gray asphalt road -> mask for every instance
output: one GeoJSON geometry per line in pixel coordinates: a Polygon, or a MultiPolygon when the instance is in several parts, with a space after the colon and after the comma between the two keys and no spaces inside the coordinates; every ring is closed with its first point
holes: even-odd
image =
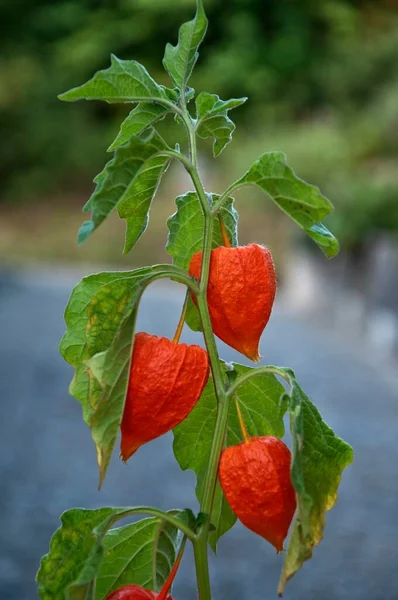
{"type": "MultiPolygon", "coordinates": [[[[197,506],[193,495],[194,477],[191,472],[181,473],[174,461],[171,448],[171,436],[167,435],[143,448],[127,467],[114,458],[103,490],[98,494],[95,458],[89,432],[81,420],[80,407],[66,392],[72,372],[58,355],[57,346],[64,329],[62,314],[70,290],[63,276],[39,283],[3,276],[0,280],[0,472],[1,478],[0,517],[0,600],[30,600],[37,597],[34,578],[41,555],[47,552],[50,537],[57,527],[60,512],[75,506],[96,507],[103,505],[153,504],[163,508],[197,506]]],[[[337,506],[328,514],[326,536],[311,562],[290,582],[285,597],[295,600],[398,600],[398,516],[398,445],[397,441],[398,401],[393,382],[373,365],[371,360],[344,346],[339,339],[307,326],[276,310],[262,342],[262,351],[268,363],[288,365],[294,368],[300,381],[331,426],[355,447],[356,461],[345,473],[337,506]]],[[[267,543],[237,525],[220,543],[218,556],[211,564],[216,600],[250,600],[274,598],[282,560],[267,543]]],[[[172,335],[182,300],[180,294],[166,288],[157,288],[145,295],[138,328],[164,335],[172,335]]],[[[192,564],[187,557],[174,591],[177,600],[195,599],[192,564]]],[[[222,344],[222,356],[227,360],[241,359],[222,344]]],[[[185,340],[199,340],[196,335],[185,331],[185,340]]]]}

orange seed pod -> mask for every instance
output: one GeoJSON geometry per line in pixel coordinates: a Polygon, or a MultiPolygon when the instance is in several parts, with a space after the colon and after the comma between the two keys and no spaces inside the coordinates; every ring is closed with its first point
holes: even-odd
{"type": "Polygon", "coordinates": [[[272,544],[278,552],[283,551],[283,543],[287,535],[296,507],[296,495],[291,481],[290,472],[291,452],[282,441],[272,436],[265,437],[251,437],[245,442],[226,448],[222,454],[219,467],[219,475],[220,483],[226,498],[232,510],[246,527],[264,538],[272,544]]]}
{"type": "MultiPolygon", "coordinates": [[[[256,244],[240,247],[220,247],[213,250],[211,256],[209,279],[207,298],[213,331],[223,341],[255,362],[259,360],[259,343],[261,335],[270,317],[276,293],[276,276],[271,253],[266,247],[256,244]]],[[[189,268],[190,275],[198,279],[200,278],[202,263],[202,252],[200,251],[192,256],[189,268]]]]}
{"type": "MultiPolygon", "coordinates": [[[[145,589],[138,585],[127,585],[115,591],[108,596],[106,600],[157,600],[160,594],[154,592],[150,590],[145,589]]],[[[173,600],[172,596],[167,596],[167,600],[173,600]]]]}
{"type": "Polygon", "coordinates": [[[168,432],[186,418],[199,399],[209,377],[209,362],[207,352],[197,345],[178,344],[163,337],[141,333],[136,333],[126,400],[121,426],[121,457],[125,461],[142,445],[168,432]]]}

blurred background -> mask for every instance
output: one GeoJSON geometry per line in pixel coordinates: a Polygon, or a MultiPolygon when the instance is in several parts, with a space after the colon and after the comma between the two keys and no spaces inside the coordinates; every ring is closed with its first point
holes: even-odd
{"type": "MultiPolygon", "coordinates": [[[[397,600],[398,594],[396,499],[398,495],[397,461],[398,263],[398,6],[397,0],[204,0],[210,26],[192,82],[196,90],[217,93],[222,98],[249,96],[249,101],[232,115],[237,125],[234,141],[215,162],[211,158],[211,142],[200,144],[202,173],[209,191],[220,192],[266,150],[283,150],[297,174],[320,187],[337,209],[325,222],[341,240],[341,254],[330,263],[263,195],[251,190],[237,193],[241,243],[256,241],[270,246],[278,268],[279,294],[273,319],[262,344],[266,362],[291,365],[329,423],[356,448],[356,463],[344,474],[341,501],[329,516],[326,538],[311,563],[292,582],[287,598],[397,600]]],[[[62,313],[71,289],[83,274],[106,268],[125,268],[165,261],[166,218],[174,211],[174,197],[188,188],[184,172],[175,166],[165,177],[152,209],[149,227],[132,254],[122,257],[124,225],[114,214],[83,247],[76,247],[76,232],[83,219],[80,210],[93,189],[92,180],[110,157],[106,151],[129,107],[92,102],[67,104],[57,101],[56,95],[89,79],[96,70],[109,66],[109,54],[140,60],[160,83],[170,84],[160,65],[166,42],[176,42],[178,26],[194,14],[194,0],[57,0],[14,0],[0,5],[0,126],[3,141],[0,148],[0,440],[1,495],[0,598],[26,600],[36,597],[34,578],[40,555],[46,552],[60,512],[75,505],[160,503],[156,484],[161,476],[163,505],[192,505],[192,474],[180,474],[173,464],[169,436],[142,450],[142,463],[127,470],[115,462],[107,487],[99,496],[96,491],[95,456],[77,403],[66,395],[71,372],[58,356],[57,345],[63,331],[62,313]]],[[[238,527],[220,544],[220,556],[213,570],[218,599],[273,598],[280,563],[260,541],[238,527]]],[[[180,290],[162,286],[146,295],[140,316],[142,328],[170,336],[182,302],[180,290]],[[162,321],[160,298],[167,303],[167,319],[162,321]]],[[[177,598],[195,598],[189,567],[177,589],[177,598]]],[[[162,134],[176,141],[179,135],[172,120],[161,123],[162,134]]],[[[223,346],[224,358],[242,360],[223,346]]],[[[201,341],[196,335],[185,331],[185,340],[201,341]]]]}

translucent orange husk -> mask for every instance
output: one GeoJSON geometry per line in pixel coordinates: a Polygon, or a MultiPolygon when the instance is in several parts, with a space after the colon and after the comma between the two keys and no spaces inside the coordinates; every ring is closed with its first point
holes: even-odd
{"type": "MultiPolygon", "coordinates": [[[[210,316],[214,333],[223,341],[246,356],[254,362],[258,362],[260,358],[259,351],[259,342],[263,331],[270,317],[276,293],[276,276],[271,254],[266,247],[256,244],[240,247],[220,247],[213,250],[211,255],[209,279],[207,296],[210,316]]],[[[198,252],[192,256],[188,272],[195,278],[200,279],[202,263],[202,252],[198,252]]]]}
{"type": "Polygon", "coordinates": [[[251,437],[248,441],[226,448],[221,457],[219,469],[219,475],[220,483],[226,498],[232,510],[245,526],[271,543],[279,553],[283,548],[283,543],[287,535],[296,507],[296,497],[290,475],[291,454],[286,445],[280,440],[271,436],[265,437],[251,437]]]}
{"type": "Polygon", "coordinates": [[[187,417],[199,399],[209,377],[209,362],[207,352],[197,345],[178,344],[168,339],[144,333],[137,333],[135,339],[127,394],[121,426],[121,457],[125,462],[142,445],[164,434],[172,429],[187,417]]]}

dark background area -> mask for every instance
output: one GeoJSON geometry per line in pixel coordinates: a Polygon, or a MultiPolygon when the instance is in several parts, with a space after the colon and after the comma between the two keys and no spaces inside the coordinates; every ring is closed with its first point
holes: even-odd
{"type": "MultiPolygon", "coordinates": [[[[180,472],[172,453],[172,435],[168,434],[145,446],[125,465],[114,455],[102,492],[97,491],[98,476],[94,448],[77,402],[68,396],[67,389],[72,371],[57,354],[57,346],[64,329],[62,313],[74,277],[64,275],[62,283],[53,276],[32,281],[8,280],[7,289],[0,289],[0,329],[8,340],[7,350],[0,346],[0,434],[2,449],[0,456],[1,487],[0,508],[0,599],[5,600],[30,600],[36,597],[34,577],[41,555],[48,551],[49,539],[59,524],[59,514],[71,507],[125,506],[147,504],[166,509],[189,506],[196,510],[193,472],[180,472]]],[[[355,448],[355,462],[344,472],[337,505],[326,515],[325,537],[304,569],[288,583],[284,598],[294,600],[396,600],[398,591],[397,546],[398,447],[396,443],[398,378],[345,339],[305,323],[277,308],[263,337],[261,348],[270,364],[287,364],[294,369],[300,383],[316,403],[324,419],[355,448]]],[[[211,571],[215,600],[270,600],[275,598],[283,558],[264,540],[238,524],[220,540],[217,558],[211,554],[211,571]]],[[[181,290],[160,285],[146,291],[137,329],[171,337],[183,302],[181,290]]],[[[178,575],[173,595],[178,600],[196,600],[195,579],[192,558],[189,551],[178,575]]],[[[236,352],[220,343],[220,353],[224,359],[245,362],[236,352]]],[[[200,335],[184,329],[183,341],[200,344],[200,335]]]]}
{"type": "MultiPolygon", "coordinates": [[[[196,89],[218,93],[223,98],[249,96],[248,104],[234,114],[238,124],[238,142],[228,148],[220,161],[227,179],[242,172],[259,151],[281,149],[287,152],[291,163],[304,178],[308,177],[332,197],[338,209],[330,222],[347,246],[358,249],[373,234],[396,231],[398,226],[397,186],[398,112],[398,4],[395,0],[367,1],[303,0],[206,0],[210,26],[192,83],[196,89]]],[[[36,202],[44,195],[53,202],[89,189],[88,182],[102,167],[106,155],[105,150],[117,132],[121,118],[128,113],[126,107],[95,103],[61,104],[56,95],[88,79],[97,70],[108,66],[111,52],[124,59],[133,57],[145,64],[153,76],[166,85],[170,82],[160,66],[165,44],[176,39],[179,24],[193,15],[192,0],[119,0],[112,2],[88,0],[63,0],[56,2],[16,0],[3,3],[0,14],[2,57],[0,64],[0,125],[4,142],[0,152],[1,203],[36,202]]]]}
{"type": "MultiPolygon", "coordinates": [[[[323,0],[204,0],[210,26],[192,82],[196,90],[217,93],[222,98],[248,96],[250,100],[232,115],[237,124],[234,141],[215,162],[211,158],[211,142],[200,142],[202,174],[208,189],[218,192],[247,169],[261,152],[282,149],[298,175],[319,186],[337,207],[326,223],[341,240],[341,254],[330,263],[262,194],[237,193],[241,243],[256,241],[272,248],[280,283],[275,312],[261,344],[266,362],[290,365],[330,425],[354,446],[356,459],[343,477],[339,503],[327,516],[326,534],[312,561],[289,584],[285,598],[296,600],[397,600],[397,544],[398,300],[398,3],[394,0],[369,1],[323,0]]],[[[165,261],[166,218],[174,211],[174,196],[190,187],[182,171],[176,168],[167,174],[152,208],[149,227],[132,254],[122,257],[124,225],[114,214],[83,247],[76,247],[76,232],[83,218],[80,211],[92,190],[92,180],[110,157],[106,152],[130,107],[93,102],[60,103],[56,95],[87,80],[97,69],[109,67],[109,54],[140,60],[160,83],[171,85],[161,67],[165,43],[176,43],[178,26],[193,16],[194,0],[63,0],[51,1],[15,0],[0,4],[0,290],[0,600],[30,600],[37,597],[33,577],[62,511],[75,506],[155,504],[163,508],[195,505],[193,473],[180,473],[173,459],[169,435],[147,446],[126,469],[115,457],[104,490],[98,495],[95,459],[89,431],[81,420],[80,407],[66,392],[72,372],[58,355],[58,343],[64,329],[62,315],[69,293],[81,275],[111,267],[125,268],[165,261]]],[[[216,599],[240,600],[274,598],[281,562],[266,543],[238,525],[220,543],[219,556],[211,562],[216,599]]],[[[140,329],[171,336],[183,301],[174,288],[162,286],[145,295],[140,314],[140,329]]],[[[188,556],[174,591],[177,600],[195,599],[192,565],[188,556]]],[[[161,124],[163,136],[180,139],[171,119],[161,124]]],[[[242,360],[222,345],[222,358],[242,360]]],[[[200,338],[184,330],[184,340],[200,342],[200,338]]]]}

